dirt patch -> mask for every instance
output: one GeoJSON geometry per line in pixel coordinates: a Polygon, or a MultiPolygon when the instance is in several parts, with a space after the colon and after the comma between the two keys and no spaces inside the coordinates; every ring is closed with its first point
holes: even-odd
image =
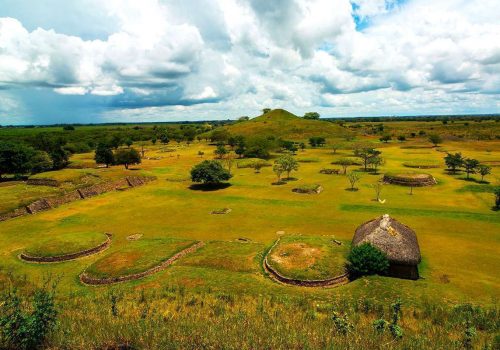
{"type": "Polygon", "coordinates": [[[221,209],[217,209],[212,211],[211,214],[220,215],[227,214],[231,212],[233,210],[229,208],[223,208],[221,209]]]}
{"type": "Polygon", "coordinates": [[[111,240],[112,234],[106,233],[107,238],[105,242],[104,242],[98,246],[85,250],[78,252],[56,256],[46,257],[36,256],[32,256],[26,253],[21,253],[19,257],[24,261],[33,262],[43,263],[62,262],[72,260],[86,256],[96,254],[108,248],[111,244],[111,240]]]}
{"type": "Polygon", "coordinates": [[[138,233],[138,234],[129,235],[126,239],[130,241],[135,241],[140,239],[141,237],[142,239],[143,234],[138,233]]]}

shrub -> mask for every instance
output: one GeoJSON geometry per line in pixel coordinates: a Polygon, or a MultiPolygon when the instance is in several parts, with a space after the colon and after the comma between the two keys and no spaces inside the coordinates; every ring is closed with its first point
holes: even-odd
{"type": "Polygon", "coordinates": [[[348,270],[352,278],[367,275],[382,274],[380,275],[386,274],[389,267],[389,262],[385,254],[380,251],[380,250],[369,243],[364,243],[353,248],[348,256],[348,270]]]}
{"type": "Polygon", "coordinates": [[[48,334],[55,328],[57,320],[57,312],[54,299],[54,288],[51,292],[44,287],[35,290],[32,299],[32,306],[31,311],[27,311],[23,306],[23,302],[16,290],[10,291],[4,295],[2,302],[0,304],[0,322],[1,348],[26,349],[35,349],[40,347],[44,342],[48,334]]]}
{"type": "Polygon", "coordinates": [[[141,157],[139,153],[136,149],[132,148],[127,148],[129,149],[121,149],[117,151],[114,155],[115,159],[115,163],[119,165],[124,165],[126,169],[128,169],[130,164],[131,165],[136,164],[140,164],[141,162],[141,157]]]}
{"type": "Polygon", "coordinates": [[[208,184],[218,184],[231,178],[231,175],[228,170],[224,169],[220,162],[212,160],[206,160],[194,166],[191,170],[191,178],[193,182],[208,184]]]}

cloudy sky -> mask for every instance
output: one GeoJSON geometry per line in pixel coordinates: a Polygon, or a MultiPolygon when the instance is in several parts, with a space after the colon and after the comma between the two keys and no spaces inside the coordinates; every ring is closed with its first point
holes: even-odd
{"type": "Polygon", "coordinates": [[[262,107],[285,108],[297,114],[317,110],[324,117],[474,113],[500,113],[500,0],[163,0],[0,0],[0,124],[42,124],[51,123],[222,119],[256,115],[262,107]]]}

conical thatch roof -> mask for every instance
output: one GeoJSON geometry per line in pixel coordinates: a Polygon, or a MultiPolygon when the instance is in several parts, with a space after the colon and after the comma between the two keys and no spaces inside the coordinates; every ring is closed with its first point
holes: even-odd
{"type": "Polygon", "coordinates": [[[386,214],[378,218],[367,222],[363,224],[356,229],[352,244],[354,247],[363,243],[370,243],[386,254],[390,262],[403,265],[417,265],[421,260],[420,250],[415,232],[407,226],[402,224],[386,214]]]}

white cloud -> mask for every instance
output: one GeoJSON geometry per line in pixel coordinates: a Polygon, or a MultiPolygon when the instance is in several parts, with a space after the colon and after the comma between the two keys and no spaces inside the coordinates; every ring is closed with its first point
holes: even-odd
{"type": "Polygon", "coordinates": [[[139,116],[140,112],[188,115],[194,111],[196,116],[221,117],[245,115],[264,106],[289,108],[293,110],[317,109],[328,115],[370,113],[419,113],[423,111],[463,111],[467,103],[475,110],[497,109],[500,89],[500,2],[493,0],[408,0],[403,3],[395,0],[186,0],[181,3],[173,0],[117,1],[102,2],[100,12],[118,29],[103,40],[88,40],[39,28],[30,32],[15,18],[0,18],[0,90],[31,86],[52,89],[60,95],[76,95],[111,96],[111,110],[127,114],[123,106],[129,104],[139,116]],[[361,18],[365,26],[363,30],[356,29],[356,18],[361,18]],[[180,110],[169,106],[184,105],[180,110]],[[205,103],[199,107],[192,103],[205,103]]]}

